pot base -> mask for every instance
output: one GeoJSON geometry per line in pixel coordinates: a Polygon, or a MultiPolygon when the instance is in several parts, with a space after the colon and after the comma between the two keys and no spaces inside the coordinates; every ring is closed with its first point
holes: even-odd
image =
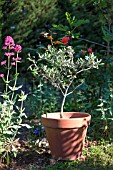
{"type": "Polygon", "coordinates": [[[45,128],[48,140],[50,147],[51,153],[54,159],[68,160],[66,159],[74,160],[81,156],[82,152],[83,144],[84,146],[84,141],[83,141],[85,137],[86,133],[86,127],[82,127],[78,129],[55,129],[55,130],[51,128],[45,127],[47,128],[45,128]]]}

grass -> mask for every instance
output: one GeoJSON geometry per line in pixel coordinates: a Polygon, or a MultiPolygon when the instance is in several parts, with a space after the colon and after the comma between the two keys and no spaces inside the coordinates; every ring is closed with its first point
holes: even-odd
{"type": "Polygon", "coordinates": [[[93,146],[86,148],[83,151],[83,155],[85,156],[85,160],[67,161],[56,161],[58,162],[53,161],[53,162],[54,163],[50,162],[50,165],[47,165],[41,168],[42,167],[33,166],[28,169],[29,170],[37,170],[41,169],[48,170],[113,170],[113,144],[105,144],[107,145],[100,144],[102,145],[93,146]]]}

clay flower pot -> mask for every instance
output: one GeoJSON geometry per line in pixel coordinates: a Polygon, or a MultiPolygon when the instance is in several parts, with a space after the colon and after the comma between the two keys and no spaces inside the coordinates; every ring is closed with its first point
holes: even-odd
{"type": "Polygon", "coordinates": [[[90,123],[91,116],[87,113],[77,112],[64,112],[64,118],[60,118],[60,113],[51,113],[43,114],[42,117],[42,124],[44,125],[47,137],[49,143],[52,156],[55,159],[67,160],[67,159],[71,160],[75,160],[81,156],[83,147],[84,146],[84,142],[86,135],[88,126],[90,123]]]}

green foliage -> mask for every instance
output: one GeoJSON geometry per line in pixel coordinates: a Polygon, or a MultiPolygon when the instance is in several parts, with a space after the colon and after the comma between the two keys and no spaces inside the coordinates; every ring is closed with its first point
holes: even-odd
{"type": "MultiPolygon", "coordinates": [[[[103,135],[97,135],[97,139],[99,137],[100,139],[103,138],[108,140],[111,141],[113,140],[113,125],[112,127],[113,123],[113,93],[112,95],[113,91],[112,87],[108,86],[108,88],[104,88],[102,93],[102,97],[101,95],[99,100],[98,98],[98,107],[95,111],[95,116],[97,113],[97,117],[94,117],[93,122],[97,121],[96,122],[96,124],[94,124],[94,127],[99,129],[99,131],[98,132],[103,135]]],[[[110,83],[109,85],[111,85],[110,83]]]]}
{"type": "Polygon", "coordinates": [[[28,94],[27,99],[25,103],[26,111],[29,114],[28,119],[31,119],[31,121],[34,117],[34,119],[38,119],[40,120],[42,114],[49,112],[49,113],[52,112],[58,111],[60,107],[59,108],[58,102],[60,99],[60,97],[58,91],[56,91],[56,89],[52,86],[46,82],[46,80],[45,79],[44,84],[42,80],[38,80],[39,84],[38,86],[37,83],[38,78],[34,78],[33,81],[33,88],[29,90],[29,96],[28,94]],[[28,107],[29,106],[31,107],[28,107]]]}
{"type": "MultiPolygon", "coordinates": [[[[113,1],[111,0],[105,1],[107,0],[100,0],[96,1],[92,0],[91,1],[85,0],[80,0],[82,1],[76,0],[72,0],[68,2],[67,1],[68,8],[65,3],[59,1],[59,6],[61,3],[61,5],[63,9],[63,13],[65,13],[68,11],[72,16],[76,16],[77,21],[78,20],[81,19],[81,18],[85,20],[89,20],[89,24],[86,24],[79,27],[78,30],[81,33],[82,37],[80,38],[84,38],[89,40],[94,41],[98,43],[103,43],[102,36],[102,32],[101,27],[106,26],[109,28],[110,28],[112,24],[113,6],[113,1]]],[[[99,46],[96,46],[95,48],[95,44],[92,44],[92,45],[88,43],[87,45],[91,46],[96,49],[100,49],[99,46]]],[[[67,24],[66,20],[65,23],[67,24]]]]}
{"type": "MultiPolygon", "coordinates": [[[[5,2],[5,0],[1,0],[3,1],[0,1],[0,24],[1,22],[0,27],[0,42],[1,40],[0,47],[0,53],[2,53],[2,49],[1,51],[2,47],[2,29],[4,24],[3,19],[3,8],[2,10],[3,5],[5,2]]],[[[2,56],[1,55],[1,57],[2,57],[2,56]]]]}
{"type": "Polygon", "coordinates": [[[111,41],[113,40],[113,28],[112,26],[111,30],[104,26],[103,28],[102,26],[103,38],[106,42],[111,41]]]}
{"type": "Polygon", "coordinates": [[[68,20],[68,25],[58,24],[60,25],[53,24],[53,27],[58,30],[61,31],[65,32],[64,33],[64,36],[68,35],[66,36],[72,36],[73,38],[77,38],[80,33],[77,33],[75,34],[76,29],[82,25],[88,23],[88,20],[81,19],[77,20],[74,15],[73,17],[67,12],[65,13],[66,17],[67,22],[68,20]]]}
{"type": "Polygon", "coordinates": [[[0,28],[0,40],[2,37],[2,33],[3,21],[3,14],[2,7],[5,2],[5,0],[1,0],[3,1],[0,1],[0,23],[1,21],[0,28]]]}

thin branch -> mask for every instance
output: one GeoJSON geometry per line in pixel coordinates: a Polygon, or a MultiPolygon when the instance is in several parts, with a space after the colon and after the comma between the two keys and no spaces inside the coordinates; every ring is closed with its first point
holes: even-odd
{"type": "Polygon", "coordinates": [[[80,83],[78,86],[77,85],[74,89],[74,90],[68,93],[67,96],[71,94],[85,82],[80,83]]]}
{"type": "Polygon", "coordinates": [[[76,72],[76,75],[84,71],[90,70],[92,67],[88,67],[90,68],[79,70],[81,71],[76,72]]]}
{"type": "Polygon", "coordinates": [[[75,76],[70,82],[68,86],[67,87],[65,95],[67,96],[67,94],[68,90],[75,78],[75,76]]]}
{"type": "Polygon", "coordinates": [[[59,88],[63,96],[65,95],[61,87],[60,88],[60,84],[58,84],[58,88],[59,88]]]}
{"type": "Polygon", "coordinates": [[[91,43],[101,46],[106,48],[108,47],[99,43],[97,43],[93,41],[88,40],[83,38],[77,38],[77,39],[85,41],[91,43]]]}
{"type": "Polygon", "coordinates": [[[63,109],[66,98],[68,90],[74,80],[74,77],[70,82],[65,91],[62,103],[61,108],[60,117],[63,118],[63,109]]]}

